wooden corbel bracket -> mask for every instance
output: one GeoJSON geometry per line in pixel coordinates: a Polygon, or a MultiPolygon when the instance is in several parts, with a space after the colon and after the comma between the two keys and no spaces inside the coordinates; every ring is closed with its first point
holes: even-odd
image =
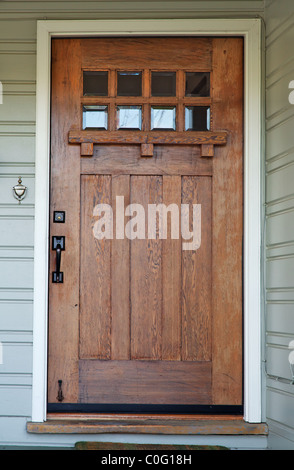
{"type": "Polygon", "coordinates": [[[107,131],[71,130],[69,133],[69,144],[81,144],[81,156],[93,156],[94,144],[134,144],[141,145],[141,157],[153,157],[153,145],[201,145],[201,157],[214,157],[214,145],[225,145],[227,141],[227,132],[214,132],[210,131],[200,132],[193,131],[181,132],[158,132],[154,131],[150,132],[136,131],[138,132],[128,131],[107,131]]]}

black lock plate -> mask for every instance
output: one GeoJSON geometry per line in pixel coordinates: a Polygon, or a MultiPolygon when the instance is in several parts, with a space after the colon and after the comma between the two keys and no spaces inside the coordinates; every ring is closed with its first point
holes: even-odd
{"type": "Polygon", "coordinates": [[[63,211],[54,211],[54,218],[53,216],[54,223],[65,223],[65,212],[63,211]]]}

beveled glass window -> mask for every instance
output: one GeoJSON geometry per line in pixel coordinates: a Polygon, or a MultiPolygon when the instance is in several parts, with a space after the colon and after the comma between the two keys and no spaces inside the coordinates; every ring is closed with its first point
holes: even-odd
{"type": "Polygon", "coordinates": [[[176,96],[176,72],[152,72],[151,77],[151,96],[176,96]]]}
{"type": "Polygon", "coordinates": [[[83,129],[102,129],[107,130],[108,126],[108,106],[83,106],[83,129]]]}
{"type": "Polygon", "coordinates": [[[154,130],[158,129],[159,130],[176,130],[176,107],[156,106],[151,106],[151,129],[154,130]]]}
{"type": "Polygon", "coordinates": [[[185,95],[192,97],[206,97],[210,96],[210,72],[186,72],[186,88],[185,95]]]}
{"type": "Polygon", "coordinates": [[[108,71],[83,71],[83,96],[108,96],[108,71]]]}
{"type": "Polygon", "coordinates": [[[117,73],[117,96],[142,96],[142,72],[127,72],[121,71],[117,73]]]}
{"type": "Polygon", "coordinates": [[[142,110],[141,106],[117,106],[117,129],[124,130],[122,129],[129,130],[141,130],[142,126],[142,110]]]}
{"type": "Polygon", "coordinates": [[[206,106],[189,106],[185,108],[185,130],[204,131],[210,131],[210,107],[206,106]]]}

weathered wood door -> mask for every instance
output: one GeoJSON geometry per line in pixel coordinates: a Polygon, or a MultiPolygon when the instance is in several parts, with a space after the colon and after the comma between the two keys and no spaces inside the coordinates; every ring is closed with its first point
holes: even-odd
{"type": "Polygon", "coordinates": [[[51,178],[50,223],[49,331],[48,409],[152,411],[191,411],[242,410],[242,174],[243,43],[241,38],[179,38],[101,38],[53,39],[52,44],[51,178]]]}

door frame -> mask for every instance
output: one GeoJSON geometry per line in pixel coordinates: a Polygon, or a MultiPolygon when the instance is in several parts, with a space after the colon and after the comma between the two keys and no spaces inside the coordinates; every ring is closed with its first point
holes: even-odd
{"type": "Polygon", "coordinates": [[[243,322],[244,340],[243,352],[244,364],[244,420],[250,422],[262,422],[261,334],[262,294],[261,288],[262,270],[261,248],[262,244],[262,211],[263,193],[262,174],[263,138],[262,127],[263,119],[262,104],[263,100],[262,73],[262,25],[260,19],[201,19],[123,20],[37,20],[37,75],[36,98],[36,162],[35,185],[35,234],[34,257],[34,295],[32,415],[32,422],[41,422],[46,420],[47,396],[47,349],[48,323],[49,207],[50,123],[50,83],[51,61],[51,37],[146,36],[172,36],[176,35],[189,36],[242,36],[244,40],[244,231],[243,306],[244,318],[243,322]]]}

